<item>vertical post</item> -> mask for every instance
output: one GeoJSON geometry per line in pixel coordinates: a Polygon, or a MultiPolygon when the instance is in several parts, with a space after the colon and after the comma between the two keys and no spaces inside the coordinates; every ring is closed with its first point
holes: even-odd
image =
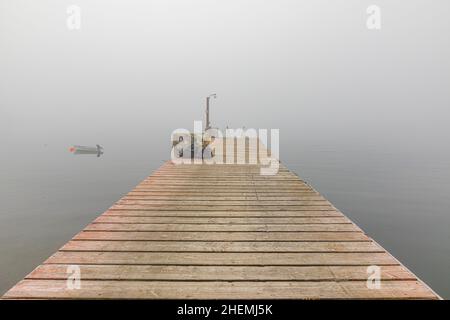
{"type": "Polygon", "coordinates": [[[210,103],[210,99],[211,97],[216,98],[216,94],[215,93],[206,97],[206,118],[205,131],[211,128],[210,120],[209,109],[210,103]]]}
{"type": "Polygon", "coordinates": [[[209,110],[209,106],[210,96],[209,96],[207,97],[206,98],[206,118],[205,131],[209,129],[210,127],[209,110]]]}

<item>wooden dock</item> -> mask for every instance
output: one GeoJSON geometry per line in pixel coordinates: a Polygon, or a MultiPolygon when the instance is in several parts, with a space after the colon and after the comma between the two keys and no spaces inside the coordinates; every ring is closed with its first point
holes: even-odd
{"type": "Polygon", "coordinates": [[[4,295],[6,299],[260,299],[439,299],[436,294],[311,187],[281,164],[278,174],[271,176],[260,176],[260,165],[239,164],[205,165],[177,165],[167,162],[89,225],[4,295]],[[79,266],[82,286],[77,290],[67,286],[68,266],[79,266]],[[381,285],[378,289],[367,287],[368,266],[379,266],[381,271],[381,285]]]}

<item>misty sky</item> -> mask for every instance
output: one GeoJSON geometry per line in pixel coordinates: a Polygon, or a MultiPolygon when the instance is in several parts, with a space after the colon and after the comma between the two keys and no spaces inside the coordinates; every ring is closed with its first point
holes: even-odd
{"type": "Polygon", "coordinates": [[[279,128],[282,142],[281,158],[290,144],[303,143],[369,145],[376,148],[415,148],[421,146],[438,150],[448,137],[450,66],[450,3],[446,1],[352,1],[247,1],[183,1],[44,1],[0,0],[0,139],[7,142],[70,144],[95,144],[98,140],[111,147],[134,143],[164,152],[172,130],[179,127],[192,128],[194,119],[202,119],[205,95],[215,92],[219,98],[212,102],[212,122],[219,126],[267,128],[279,128]],[[375,2],[381,8],[382,30],[368,30],[366,8],[375,2]],[[66,9],[71,3],[81,7],[81,30],[68,30],[66,9]]]}

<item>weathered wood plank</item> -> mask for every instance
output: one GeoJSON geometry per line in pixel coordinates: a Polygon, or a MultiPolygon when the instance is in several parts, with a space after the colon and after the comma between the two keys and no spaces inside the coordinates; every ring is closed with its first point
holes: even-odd
{"type": "MultiPolygon", "coordinates": [[[[282,191],[278,192],[274,191],[269,191],[265,192],[259,191],[257,192],[253,190],[246,192],[240,192],[231,190],[231,191],[219,194],[224,197],[258,197],[262,198],[295,197],[316,196],[320,195],[316,192],[307,190],[303,191],[282,191]]],[[[185,196],[198,197],[204,197],[208,198],[213,197],[217,197],[217,195],[212,194],[197,190],[190,189],[177,192],[175,192],[154,189],[135,191],[136,189],[128,193],[127,196],[148,196],[171,197],[185,196]]]]}
{"type": "Polygon", "coordinates": [[[300,205],[282,206],[260,205],[251,205],[247,206],[243,205],[229,205],[225,206],[197,205],[168,204],[156,205],[138,205],[116,204],[111,207],[111,209],[130,210],[159,210],[178,211],[182,211],[186,210],[189,211],[195,210],[202,211],[214,211],[218,210],[239,211],[247,210],[248,211],[272,211],[276,210],[281,211],[293,211],[306,210],[310,211],[315,210],[327,210],[325,211],[336,210],[332,205],[300,205]]]}
{"type": "MultiPolygon", "coordinates": [[[[80,265],[80,270],[83,280],[173,280],[186,281],[190,280],[235,281],[255,280],[264,281],[337,281],[355,280],[366,281],[368,275],[367,266],[316,266],[312,267],[306,266],[183,266],[121,265],[80,265]]],[[[59,264],[46,264],[40,266],[28,275],[25,279],[67,279],[67,269],[69,265],[59,264]]],[[[400,280],[417,280],[410,272],[400,265],[394,266],[384,266],[380,268],[381,281],[400,280]]]]}
{"type": "Polygon", "coordinates": [[[272,202],[293,201],[326,201],[323,197],[319,196],[294,196],[296,197],[282,196],[262,196],[258,195],[248,196],[224,196],[204,195],[190,196],[174,194],[169,196],[147,195],[143,195],[129,194],[121,199],[123,201],[136,201],[138,200],[151,201],[202,201],[206,202],[213,201],[220,201],[225,202],[232,201],[234,202],[239,201],[250,202],[254,203],[256,201],[261,202],[274,201],[272,202]]]}
{"type": "Polygon", "coordinates": [[[230,224],[226,225],[220,224],[167,224],[115,223],[92,223],[85,228],[86,231],[187,231],[204,232],[223,231],[246,232],[268,232],[272,231],[285,232],[301,232],[305,231],[314,232],[319,232],[324,231],[331,232],[354,231],[361,231],[361,229],[352,224],[302,224],[298,225],[282,224],[264,224],[244,225],[230,224]]]}
{"type": "Polygon", "coordinates": [[[300,191],[305,190],[307,191],[312,190],[308,186],[301,184],[272,183],[266,181],[259,184],[252,183],[244,184],[234,184],[225,182],[219,183],[212,182],[208,184],[204,183],[181,183],[177,184],[165,183],[149,183],[141,184],[136,187],[136,190],[145,189],[150,189],[157,188],[155,189],[174,190],[181,190],[191,188],[195,188],[209,192],[220,190],[234,190],[232,191],[240,190],[267,191],[273,189],[285,190],[300,191]]]}
{"type": "Polygon", "coordinates": [[[256,217],[265,218],[274,217],[278,218],[301,217],[305,218],[310,217],[320,217],[324,218],[329,217],[345,217],[341,212],[334,210],[315,210],[287,211],[280,210],[276,211],[219,211],[219,209],[215,211],[210,210],[208,211],[193,211],[185,210],[179,211],[159,210],[135,210],[111,209],[105,212],[102,216],[138,216],[171,217],[202,217],[241,218],[247,218],[256,217]]]}
{"type": "Polygon", "coordinates": [[[318,265],[327,266],[356,265],[376,265],[380,266],[387,265],[398,265],[398,262],[389,255],[385,253],[262,253],[258,252],[244,253],[236,252],[232,253],[212,252],[199,253],[181,252],[95,252],[59,251],[48,259],[45,263],[50,264],[113,264],[136,265],[249,265],[271,265],[314,266],[318,265]]]}
{"type": "Polygon", "coordinates": [[[203,281],[199,282],[191,281],[98,281],[86,280],[82,282],[82,287],[78,290],[69,290],[65,280],[26,280],[22,281],[5,295],[5,298],[73,298],[106,299],[116,299],[125,296],[134,299],[177,299],[181,298],[188,299],[209,299],[213,297],[220,299],[298,299],[302,298],[309,299],[394,299],[406,298],[413,299],[432,299],[436,297],[420,283],[416,281],[386,281],[379,290],[371,290],[367,288],[365,281],[337,282],[333,281],[327,282],[278,281],[274,282],[267,281],[263,282],[233,282],[203,281]]]}
{"type": "Polygon", "coordinates": [[[195,186],[203,186],[201,187],[210,186],[235,187],[273,187],[280,186],[284,188],[288,188],[291,187],[295,188],[299,187],[309,189],[309,185],[297,179],[273,179],[259,180],[253,179],[250,181],[235,180],[218,178],[214,180],[215,179],[203,179],[205,180],[198,179],[194,179],[196,180],[185,178],[187,179],[159,179],[145,180],[138,185],[143,186],[180,186],[184,185],[195,186]]]}
{"type": "Polygon", "coordinates": [[[224,218],[212,217],[187,217],[183,216],[171,217],[140,216],[110,215],[111,214],[99,216],[94,222],[119,223],[164,223],[181,224],[185,223],[190,224],[267,224],[317,224],[328,224],[351,223],[346,217],[291,217],[287,218],[279,217],[252,217],[244,218],[230,217],[224,218]]]}
{"type": "Polygon", "coordinates": [[[193,252],[385,252],[382,248],[372,242],[292,242],[248,242],[218,241],[214,242],[208,241],[92,241],[88,240],[80,241],[76,241],[72,240],[62,247],[60,251],[111,251],[134,252],[171,252],[169,251],[182,252],[186,251],[193,252]]]}
{"type": "Polygon", "coordinates": [[[223,206],[227,207],[234,206],[257,206],[261,205],[268,206],[322,206],[330,205],[328,201],[320,200],[285,200],[281,201],[275,200],[248,200],[234,201],[230,200],[226,201],[216,200],[185,200],[180,203],[180,201],[166,200],[134,200],[122,199],[117,202],[118,205],[149,206],[156,206],[165,205],[163,206],[172,205],[181,205],[185,207],[192,206],[210,206],[219,207],[223,206]]]}
{"type": "Polygon", "coordinates": [[[82,231],[73,238],[77,240],[130,240],[128,241],[138,240],[155,241],[160,240],[171,241],[175,240],[180,241],[267,241],[370,241],[370,239],[362,232],[271,232],[258,233],[232,232],[192,232],[188,231],[182,232],[123,232],[117,231],[113,232],[103,231],[82,231]]]}

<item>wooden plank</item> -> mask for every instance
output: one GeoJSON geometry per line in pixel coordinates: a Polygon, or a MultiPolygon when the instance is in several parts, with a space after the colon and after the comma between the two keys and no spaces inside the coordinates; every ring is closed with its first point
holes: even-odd
{"type": "MultiPolygon", "coordinates": [[[[252,190],[248,191],[224,190],[220,192],[221,196],[225,197],[227,196],[232,197],[237,196],[262,198],[295,197],[314,196],[319,194],[315,192],[307,190],[293,191],[288,190],[264,191],[258,191],[252,190]]],[[[159,190],[155,189],[139,190],[135,189],[126,195],[128,196],[140,195],[145,196],[168,196],[172,197],[183,196],[188,196],[199,197],[203,195],[207,198],[211,198],[212,197],[217,198],[217,194],[198,190],[192,190],[185,189],[174,192],[169,190],[159,190]]]]}
{"type": "Polygon", "coordinates": [[[226,201],[216,200],[185,200],[180,203],[180,201],[166,200],[130,200],[122,199],[117,202],[118,205],[131,205],[135,206],[144,205],[152,206],[153,207],[162,205],[166,206],[173,205],[181,205],[185,207],[192,206],[210,206],[219,207],[223,206],[227,207],[234,206],[257,206],[261,205],[268,206],[324,206],[330,205],[328,201],[320,200],[296,200],[292,201],[288,200],[281,201],[275,200],[248,200],[234,201],[230,200],[226,201]]]}
{"type": "Polygon", "coordinates": [[[270,232],[259,233],[233,232],[192,232],[188,231],[182,232],[161,232],[157,231],[151,232],[123,232],[117,231],[113,232],[103,231],[82,231],[73,238],[77,240],[127,240],[131,241],[135,240],[156,241],[160,240],[169,241],[235,241],[371,241],[368,237],[361,232],[270,232]]]}
{"type": "Polygon", "coordinates": [[[269,181],[265,181],[258,184],[254,183],[240,184],[225,182],[212,182],[208,184],[204,183],[142,183],[136,187],[137,190],[142,189],[150,189],[157,188],[155,189],[175,190],[179,190],[191,188],[196,188],[208,192],[220,190],[239,190],[268,191],[272,189],[287,190],[293,190],[298,191],[305,190],[307,191],[311,189],[303,184],[288,184],[283,182],[279,183],[274,183],[269,181]]]}
{"type": "Polygon", "coordinates": [[[217,179],[203,180],[197,178],[195,179],[155,179],[145,180],[140,183],[140,185],[152,186],[153,185],[166,185],[170,186],[185,185],[190,185],[194,186],[199,185],[206,186],[211,185],[215,186],[219,185],[230,186],[259,186],[263,187],[270,186],[275,186],[279,185],[285,187],[301,187],[310,188],[307,184],[298,179],[277,179],[272,177],[264,180],[242,180],[228,180],[220,178],[217,179]]]}
{"type": "Polygon", "coordinates": [[[173,194],[169,196],[147,195],[141,195],[129,194],[121,199],[124,201],[134,201],[138,200],[151,201],[206,201],[219,201],[223,202],[227,201],[252,201],[253,203],[256,201],[261,201],[265,202],[270,201],[314,201],[325,201],[323,197],[319,196],[301,196],[291,197],[287,196],[283,197],[284,196],[262,196],[258,195],[248,196],[220,196],[220,197],[212,195],[211,196],[205,195],[183,195],[173,194]]]}
{"type": "MultiPolygon", "coordinates": [[[[232,191],[221,193],[221,196],[238,197],[267,197],[265,198],[292,197],[316,196],[320,195],[317,192],[308,190],[294,191],[282,191],[278,192],[274,191],[266,191],[268,192],[258,191],[241,192],[230,190],[232,191]]],[[[135,191],[135,189],[126,195],[128,196],[148,196],[171,197],[188,196],[197,197],[201,197],[203,196],[207,198],[212,197],[218,197],[216,195],[193,189],[195,190],[190,189],[181,191],[175,193],[170,191],[158,190],[154,189],[146,190],[135,191]]]]}
{"type": "MultiPolygon", "coordinates": [[[[316,266],[312,267],[306,266],[190,266],[114,265],[80,265],[80,270],[83,280],[166,280],[191,281],[195,280],[232,281],[258,280],[263,281],[343,281],[354,280],[367,281],[367,266],[316,266]]],[[[46,264],[40,266],[28,275],[25,279],[67,279],[67,269],[69,265],[59,264],[46,264]]],[[[400,265],[394,266],[384,266],[380,268],[381,281],[404,280],[417,280],[410,272],[400,265]]]]}
{"type": "Polygon", "coordinates": [[[188,252],[94,252],[58,251],[48,259],[45,263],[50,264],[113,264],[136,265],[249,265],[282,265],[303,266],[307,265],[312,266],[320,265],[325,266],[360,265],[368,266],[373,265],[383,266],[384,265],[398,265],[397,261],[389,255],[385,253],[334,253],[330,252],[322,253],[269,253],[253,252],[249,253],[233,252],[235,253],[217,252],[194,253],[188,252]]]}
{"type": "Polygon", "coordinates": [[[168,224],[116,223],[92,223],[85,228],[86,231],[169,231],[185,231],[206,232],[223,231],[246,232],[268,232],[272,231],[287,232],[302,232],[306,231],[313,232],[325,232],[362,231],[358,227],[352,224],[302,224],[298,225],[282,224],[264,224],[242,225],[230,224],[226,225],[214,224],[168,224]]]}
{"type": "MultiPolygon", "coordinates": [[[[299,182],[304,184],[304,181],[298,179],[298,177],[292,174],[288,175],[284,175],[280,174],[275,176],[261,176],[257,174],[247,175],[219,175],[209,174],[206,176],[200,176],[194,181],[201,182],[214,182],[218,180],[222,181],[241,182],[247,179],[253,182],[270,181],[289,181],[298,183],[299,182]]],[[[192,174],[166,174],[162,175],[161,174],[157,175],[153,175],[142,181],[142,182],[163,181],[177,181],[175,182],[187,181],[191,182],[192,174]]]]}
{"type": "MultiPolygon", "coordinates": [[[[300,205],[285,206],[255,205],[251,206],[239,205],[229,205],[227,206],[220,206],[219,210],[237,211],[241,211],[245,210],[250,211],[272,211],[276,210],[281,211],[294,211],[305,210],[309,211],[314,210],[323,210],[328,211],[336,209],[330,205],[300,205]]],[[[150,210],[187,211],[197,210],[198,211],[214,211],[218,210],[218,206],[204,205],[178,205],[174,204],[158,205],[136,205],[116,204],[109,209],[132,210],[150,210]]]]}
{"type": "Polygon", "coordinates": [[[305,241],[301,242],[272,242],[268,241],[262,242],[250,242],[218,241],[214,242],[208,241],[91,241],[87,240],[81,241],[77,241],[71,240],[59,250],[62,251],[111,251],[134,252],[215,252],[385,252],[382,248],[372,242],[340,242],[336,241],[332,242],[309,242],[305,241]]]}
{"type": "Polygon", "coordinates": [[[114,223],[150,223],[154,224],[158,223],[169,224],[245,224],[313,224],[328,224],[350,223],[348,219],[344,217],[291,217],[287,218],[279,217],[251,217],[245,218],[229,217],[225,218],[211,217],[190,217],[182,216],[172,217],[148,216],[114,215],[108,214],[110,215],[103,215],[96,219],[95,222],[114,223]]]}
{"type": "Polygon", "coordinates": [[[324,218],[329,217],[345,217],[342,213],[335,210],[310,210],[288,211],[278,210],[280,211],[221,211],[217,210],[213,211],[212,210],[206,211],[193,211],[185,210],[181,211],[157,210],[135,210],[109,209],[102,216],[131,216],[176,217],[213,217],[230,218],[234,217],[239,218],[245,218],[258,217],[263,218],[276,217],[280,218],[299,217],[320,217],[324,218]]]}
{"type": "Polygon", "coordinates": [[[125,295],[131,299],[209,299],[213,297],[217,299],[298,299],[302,298],[309,299],[401,299],[432,299],[436,297],[420,283],[416,281],[386,281],[379,290],[372,290],[367,288],[366,281],[358,281],[340,282],[332,281],[328,282],[276,281],[253,282],[242,281],[238,282],[202,281],[198,282],[194,281],[96,281],[84,280],[80,289],[76,290],[67,289],[67,282],[63,280],[25,280],[21,281],[13,289],[6,293],[5,298],[63,298],[114,299],[120,298],[125,295]]]}

